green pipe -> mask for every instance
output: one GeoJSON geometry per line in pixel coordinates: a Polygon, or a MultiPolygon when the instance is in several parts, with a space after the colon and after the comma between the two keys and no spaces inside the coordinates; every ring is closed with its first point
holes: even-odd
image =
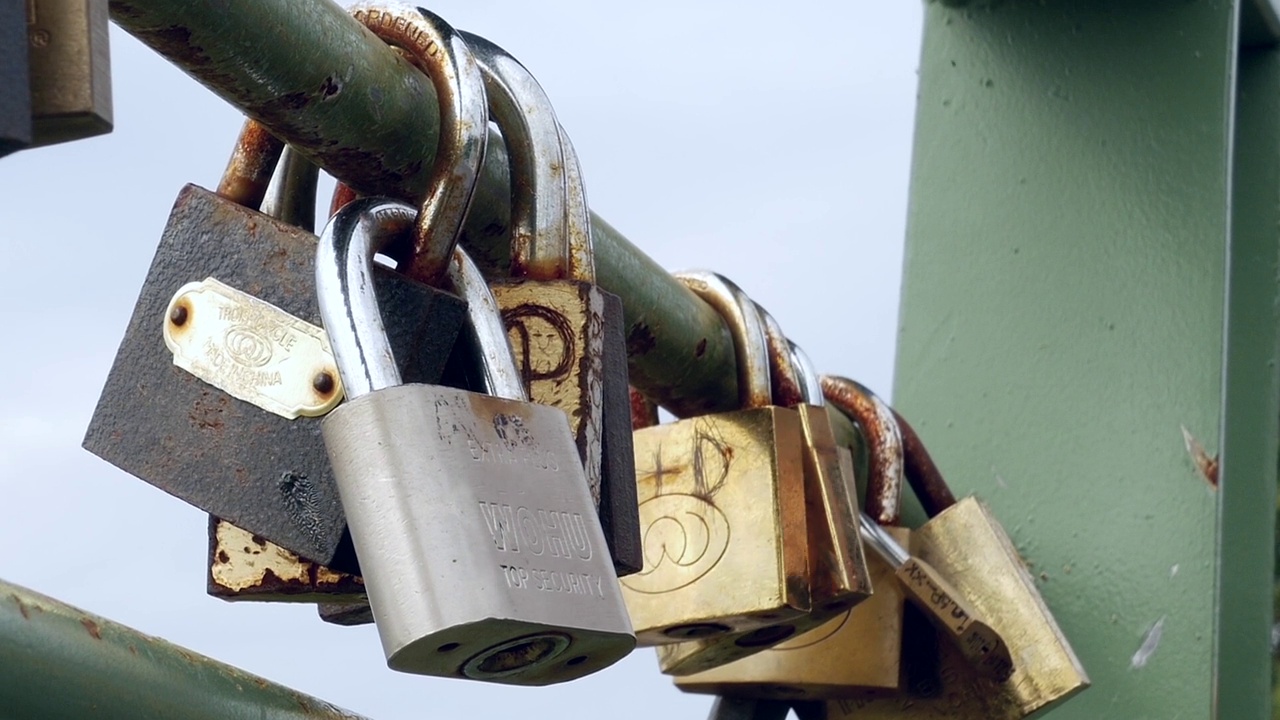
{"type": "MultiPolygon", "coordinates": [[[[213,0],[110,0],[111,18],[123,29],[171,61],[216,94],[260,122],[329,172],[362,192],[406,199],[418,198],[426,183],[438,136],[438,113],[432,84],[330,0],[275,0],[236,4],[235,11],[213,0]]],[[[597,215],[593,218],[598,283],[623,299],[632,383],[649,397],[681,416],[732,408],[737,404],[735,357],[727,329],[718,315],[597,215]]],[[[507,254],[508,177],[499,138],[495,136],[462,242],[490,269],[503,263],[507,254]]]]}
{"type": "Polygon", "coordinates": [[[35,718],[127,718],[131,720],[357,720],[362,717],[180,647],[0,580],[0,712],[0,718],[29,720],[35,718]]]}

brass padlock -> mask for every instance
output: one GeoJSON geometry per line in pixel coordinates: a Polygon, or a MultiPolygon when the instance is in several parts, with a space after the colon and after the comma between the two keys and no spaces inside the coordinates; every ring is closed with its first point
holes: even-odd
{"type": "Polygon", "coordinates": [[[577,152],[557,120],[549,99],[528,70],[502,49],[483,38],[463,33],[485,76],[491,114],[504,136],[516,189],[511,215],[511,279],[491,282],[529,395],[532,401],[560,408],[568,415],[592,495],[597,506],[618,575],[639,571],[641,562],[630,432],[612,433],[608,459],[604,454],[605,422],[625,419],[626,405],[618,391],[626,386],[626,359],[619,300],[596,285],[590,218],[577,152]]]}
{"type": "Polygon", "coordinates": [[[640,517],[644,543],[644,570],[620,580],[640,643],[654,645],[753,631],[792,621],[810,612],[802,437],[799,418],[794,410],[772,406],[765,337],[757,314],[731,299],[743,291],[724,279],[709,273],[685,273],[676,276],[725,317],[736,345],[742,410],[690,418],[634,432],[640,517]]]}
{"type": "Polygon", "coordinates": [[[822,398],[817,374],[804,351],[787,339],[772,316],[756,305],[766,334],[774,400],[777,404],[793,408],[800,418],[804,439],[804,470],[811,612],[790,622],[742,634],[661,646],[657,649],[660,671],[675,676],[689,675],[730,663],[764,650],[795,635],[815,629],[870,596],[871,586],[859,536],[856,488],[851,459],[840,453],[822,398]]]}
{"type": "Polygon", "coordinates": [[[78,140],[110,132],[113,125],[107,0],[22,0],[27,6],[27,16],[33,147],[78,140]]]}
{"type": "MultiPolygon", "coordinates": [[[[903,593],[890,568],[879,556],[868,552],[866,561],[873,593],[870,598],[819,627],[755,655],[701,673],[675,678],[676,687],[686,692],[706,693],[789,700],[805,700],[895,692],[902,684],[903,593]]],[[[829,403],[849,415],[863,432],[868,459],[867,507],[877,521],[902,543],[910,536],[905,528],[895,527],[899,522],[900,494],[903,483],[902,443],[890,408],[872,396],[824,395],[829,403]]],[[[841,462],[853,465],[849,451],[842,447],[841,462]]]]}
{"type": "Polygon", "coordinates": [[[1007,642],[1014,664],[1013,675],[1003,682],[982,676],[952,643],[940,644],[941,688],[933,697],[912,699],[867,697],[828,702],[825,709],[828,720],[967,718],[990,720],[1019,720],[1046,712],[1089,686],[1089,678],[1036,590],[1034,581],[1003,528],[983,503],[972,496],[956,502],[909,425],[901,424],[909,455],[907,476],[932,518],[912,534],[911,549],[946,578],[1007,642]]]}

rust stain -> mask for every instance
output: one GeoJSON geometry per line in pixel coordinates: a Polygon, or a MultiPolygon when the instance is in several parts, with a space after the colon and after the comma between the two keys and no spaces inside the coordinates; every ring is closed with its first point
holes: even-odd
{"type": "Polygon", "coordinates": [[[100,628],[96,622],[89,618],[81,618],[80,622],[89,634],[91,636],[95,639],[101,640],[102,639],[100,628]]]}
{"type": "Polygon", "coordinates": [[[904,467],[906,478],[919,499],[927,515],[932,518],[954,504],[956,499],[918,435],[909,423],[894,409],[893,415],[897,423],[903,445],[904,467]]]}
{"type": "Polygon", "coordinates": [[[1180,425],[1185,446],[1200,476],[1215,490],[1218,486],[1218,477],[1219,459],[1217,455],[1210,457],[1202,445],[1190,432],[1185,425],[1180,425]]]}
{"type": "Polygon", "coordinates": [[[869,474],[865,505],[865,512],[882,525],[898,525],[900,518],[900,500],[903,475],[903,461],[901,433],[890,409],[872,392],[854,381],[839,376],[821,376],[820,382],[826,401],[856,422],[867,443],[869,459],[869,474]]]}

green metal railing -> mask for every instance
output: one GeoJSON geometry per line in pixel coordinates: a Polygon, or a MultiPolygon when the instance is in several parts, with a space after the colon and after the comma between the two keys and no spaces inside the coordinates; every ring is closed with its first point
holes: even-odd
{"type": "Polygon", "coordinates": [[[27,720],[50,718],[114,718],[136,720],[358,720],[362,717],[156,638],[0,580],[0,717],[27,720]]]}

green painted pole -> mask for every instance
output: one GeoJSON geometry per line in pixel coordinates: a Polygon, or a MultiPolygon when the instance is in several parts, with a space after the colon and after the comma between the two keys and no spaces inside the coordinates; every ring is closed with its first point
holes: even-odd
{"type": "Polygon", "coordinates": [[[359,716],[266,680],[9,583],[0,581],[0,719],[23,720],[42,718],[94,718],[132,720],[361,720],[359,716]]]}
{"type": "MultiPolygon", "coordinates": [[[[426,184],[438,136],[438,112],[432,84],[330,0],[267,0],[229,3],[210,0],[110,0],[111,18],[123,29],[164,56],[228,102],[262,123],[330,173],[366,193],[417,199],[426,184]]],[[[681,415],[735,408],[738,400],[734,353],[727,328],[718,315],[598,216],[592,216],[599,285],[621,297],[624,306],[632,382],[654,400],[681,415]]],[[[508,249],[509,186],[499,139],[484,171],[461,242],[491,268],[503,265],[508,249]]]]}
{"type": "Polygon", "coordinates": [[[1049,0],[927,7],[894,399],[915,425],[959,495],[975,492],[989,501],[1039,578],[1041,591],[1093,679],[1093,687],[1049,715],[1060,719],[1264,718],[1270,577],[1261,575],[1271,558],[1275,485],[1277,400],[1275,378],[1278,121],[1272,60],[1242,66],[1244,89],[1232,172],[1238,5],[1224,0],[1178,3],[1049,0]],[[1211,456],[1223,451],[1219,489],[1212,484],[1211,456]],[[1198,464],[1182,429],[1207,452],[1198,464]]]}
{"type": "Polygon", "coordinates": [[[1243,50],[1239,56],[1234,143],[1231,246],[1228,259],[1222,454],[1220,488],[1215,649],[1215,692],[1218,718],[1272,718],[1271,628],[1273,621],[1277,463],[1280,454],[1280,380],[1277,376],[1280,311],[1277,288],[1280,266],[1280,54],[1274,46],[1243,50]]]}

